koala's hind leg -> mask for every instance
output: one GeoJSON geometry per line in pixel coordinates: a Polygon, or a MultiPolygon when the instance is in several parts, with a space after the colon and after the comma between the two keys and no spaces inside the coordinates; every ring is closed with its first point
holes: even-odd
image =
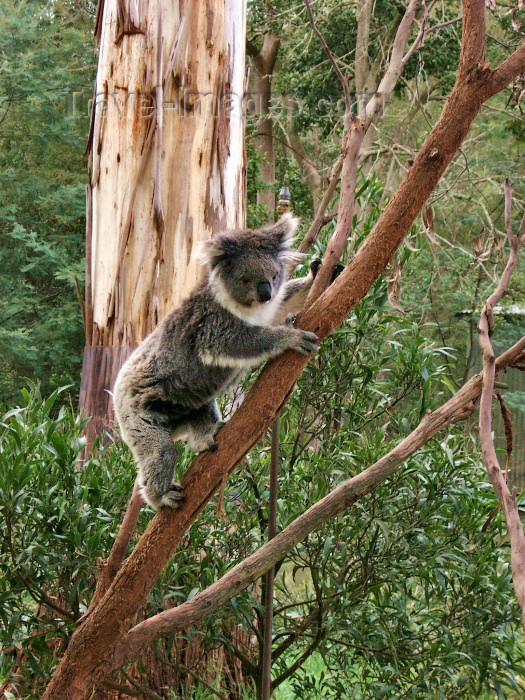
{"type": "Polygon", "coordinates": [[[190,420],[186,423],[188,444],[196,451],[201,452],[207,450],[214,451],[218,448],[215,440],[215,436],[218,431],[226,422],[222,420],[215,399],[198,410],[192,412],[190,420]]]}
{"type": "Polygon", "coordinates": [[[183,498],[181,485],[172,482],[177,459],[177,453],[169,428],[159,424],[155,421],[155,416],[147,413],[143,414],[128,415],[121,426],[124,439],[131,448],[139,467],[139,479],[144,499],[155,509],[165,506],[177,508],[183,498]]]}

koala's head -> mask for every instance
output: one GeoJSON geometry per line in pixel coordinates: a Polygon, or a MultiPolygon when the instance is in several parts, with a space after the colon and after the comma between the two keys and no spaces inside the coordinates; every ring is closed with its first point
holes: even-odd
{"type": "Polygon", "coordinates": [[[255,309],[276,300],[286,279],[286,267],[297,254],[290,252],[290,246],[299,221],[290,214],[285,214],[275,224],[258,230],[220,233],[205,243],[202,260],[209,266],[210,273],[209,277],[210,285],[220,303],[228,308],[235,307],[236,314],[255,309]]]}

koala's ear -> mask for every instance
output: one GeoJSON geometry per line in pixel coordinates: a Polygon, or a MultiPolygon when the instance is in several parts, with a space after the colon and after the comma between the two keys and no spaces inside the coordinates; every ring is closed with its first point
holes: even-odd
{"type": "Polygon", "coordinates": [[[199,249],[197,253],[197,257],[201,264],[207,265],[212,269],[226,256],[225,243],[224,239],[219,234],[209,239],[200,243],[199,249]]]}
{"type": "Polygon", "coordinates": [[[271,238],[277,247],[283,250],[289,249],[292,243],[294,235],[298,227],[300,220],[289,212],[283,214],[275,224],[264,229],[264,234],[271,238]]]}

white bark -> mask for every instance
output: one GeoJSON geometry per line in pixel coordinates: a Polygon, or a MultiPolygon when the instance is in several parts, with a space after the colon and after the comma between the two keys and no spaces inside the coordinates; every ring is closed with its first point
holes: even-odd
{"type": "Polygon", "coordinates": [[[136,345],[191,289],[201,274],[198,264],[192,256],[197,243],[221,228],[242,226],[244,208],[242,99],[244,84],[245,3],[220,0],[190,3],[147,0],[136,2],[105,0],[100,23],[100,57],[97,77],[90,185],[92,192],[91,263],[88,271],[92,292],[87,304],[91,318],[91,345],[136,345]],[[162,122],[162,141],[154,148],[154,131],[162,122]],[[161,203],[164,225],[155,214],[155,198],[161,203]],[[162,85],[163,104],[156,104],[157,84],[162,85]],[[160,161],[156,176],[155,152],[160,161]],[[157,41],[160,27],[163,41],[157,41]],[[159,82],[158,64],[163,72],[159,82]],[[155,110],[162,110],[161,121],[155,110]]]}

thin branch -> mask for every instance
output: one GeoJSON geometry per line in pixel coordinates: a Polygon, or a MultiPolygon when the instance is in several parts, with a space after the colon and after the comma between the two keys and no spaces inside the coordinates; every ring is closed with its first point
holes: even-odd
{"type": "Polygon", "coordinates": [[[437,0],[432,0],[428,8],[427,7],[425,1],[422,2],[423,10],[423,19],[422,19],[419,31],[414,41],[402,60],[402,64],[405,65],[410,59],[417,49],[423,46],[428,31],[427,26],[430,12],[437,0]]]}
{"type": "Polygon", "coordinates": [[[348,80],[339,67],[331,51],[322,34],[319,30],[313,16],[309,0],[305,0],[305,4],[311,26],[336,73],[342,85],[345,99],[345,112],[350,113],[352,108],[352,104],[349,87],[348,80]]]}
{"type": "Polygon", "coordinates": [[[483,358],[483,378],[479,416],[479,429],[483,460],[507,523],[511,549],[511,562],[512,576],[517,599],[522,611],[522,625],[525,631],[525,537],[515,497],[511,494],[500,466],[496,452],[492,435],[492,402],[496,371],[493,346],[491,340],[494,325],[493,309],[505,293],[512,273],[518,262],[518,254],[523,241],[523,232],[517,236],[513,234],[510,217],[511,205],[511,190],[507,177],[505,183],[505,215],[507,234],[510,250],[508,261],[496,289],[486,301],[478,324],[479,342],[483,358]]]}
{"type": "Polygon", "coordinates": [[[107,559],[99,562],[99,568],[96,589],[88,610],[81,620],[84,621],[86,617],[105,593],[111,584],[122,564],[126,556],[131,538],[140,513],[141,508],[144,502],[140,492],[138,477],[135,482],[132,494],[125,513],[118,533],[110,553],[107,559]]]}
{"type": "Polygon", "coordinates": [[[316,241],[320,231],[325,223],[325,213],[334,195],[339,179],[342,168],[346,150],[342,149],[332,169],[331,178],[316,212],[314,219],[309,229],[298,248],[298,252],[305,253],[316,241]]]}

